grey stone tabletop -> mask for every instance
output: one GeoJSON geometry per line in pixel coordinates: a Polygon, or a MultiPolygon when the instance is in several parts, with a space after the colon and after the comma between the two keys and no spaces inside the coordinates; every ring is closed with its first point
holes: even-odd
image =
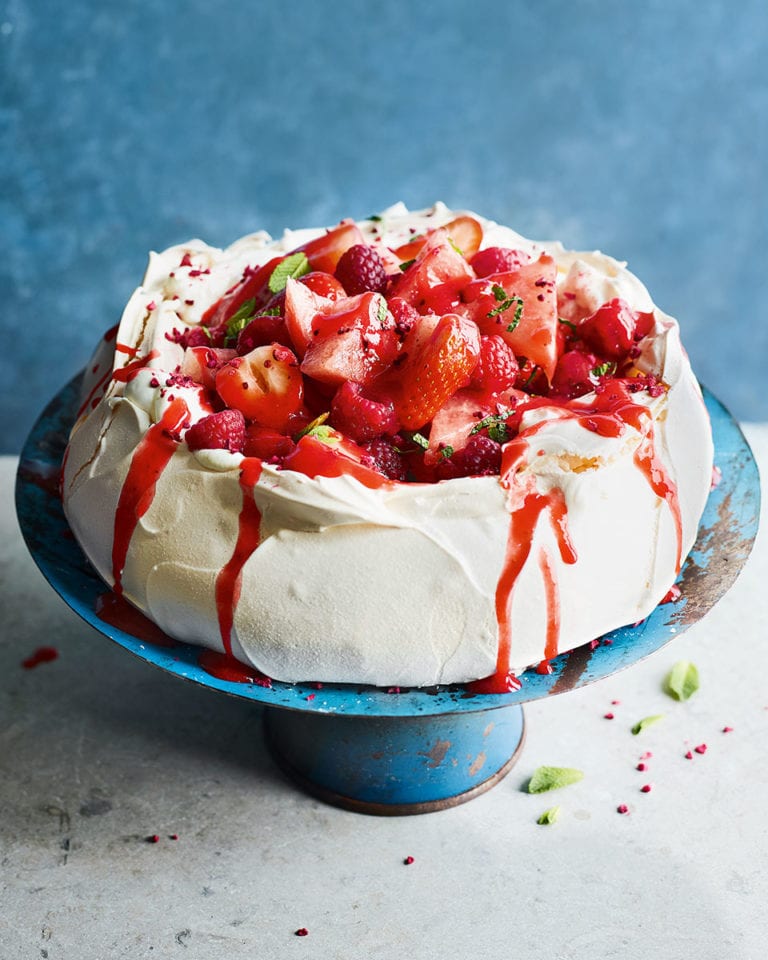
{"type": "MultiPolygon", "coordinates": [[[[653,956],[681,960],[757,960],[765,956],[768,842],[768,771],[760,761],[768,723],[764,632],[768,614],[768,538],[763,534],[737,584],[706,618],[647,660],[598,684],[526,707],[528,737],[521,759],[502,783],[467,804],[427,816],[377,819],[329,807],[302,793],[276,769],[264,745],[259,709],[171,677],[129,655],[80,621],[44,582],[22,544],[11,505],[16,458],[0,461],[0,956],[4,960],[194,957],[198,960],[301,957],[461,960],[468,957],[638,960],[653,956]],[[535,768],[543,764],[578,767],[586,774],[581,782],[544,797],[522,790],[535,768]],[[699,692],[682,704],[662,691],[663,677],[680,658],[695,661],[702,677],[699,692]],[[21,664],[41,646],[55,646],[58,658],[25,670],[21,664]],[[664,720],[633,737],[631,725],[650,714],[663,714],[664,720]],[[562,810],[555,825],[537,826],[539,814],[556,803],[562,810]]],[[[748,427],[747,434],[764,474],[768,473],[768,425],[748,427]]]]}

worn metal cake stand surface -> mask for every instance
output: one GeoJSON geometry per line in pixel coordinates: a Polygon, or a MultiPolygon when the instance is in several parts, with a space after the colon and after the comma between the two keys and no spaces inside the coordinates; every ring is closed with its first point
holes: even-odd
{"type": "Polygon", "coordinates": [[[219,679],[199,666],[200,648],[181,643],[168,647],[149,642],[143,628],[120,629],[102,620],[98,613],[111,595],[70,534],[58,494],[57,481],[66,439],[77,407],[79,376],[58,393],[35,424],[22,452],[16,488],[16,503],[20,526],[30,552],[49,583],[82,619],[139,657],[181,678],[263,705],[267,739],[275,759],[287,773],[309,791],[327,801],[364,813],[405,814],[426,812],[461,803],[490,788],[507,773],[519,755],[525,738],[522,703],[570,691],[608,676],[645,658],[702,617],[733,584],[751,549],[757,530],[759,511],[759,477],[752,453],[736,423],[715,397],[705,392],[715,443],[715,460],[723,481],[711,493],[695,545],[680,575],[681,599],[659,606],[641,624],[612,631],[595,646],[585,645],[551,660],[552,674],[524,673],[520,690],[504,695],[474,695],[461,686],[393,691],[356,685],[272,682],[271,687],[219,679]]]}

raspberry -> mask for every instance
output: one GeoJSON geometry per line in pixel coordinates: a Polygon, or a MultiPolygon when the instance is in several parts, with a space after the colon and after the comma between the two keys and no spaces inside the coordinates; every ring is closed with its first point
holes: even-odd
{"type": "Polygon", "coordinates": [[[530,258],[525,252],[501,247],[489,247],[477,252],[471,259],[470,263],[478,278],[483,278],[496,273],[514,271],[524,264],[530,262],[530,258]]]}
{"type": "Polygon", "coordinates": [[[400,455],[389,442],[382,438],[377,438],[364,445],[367,455],[363,457],[361,462],[366,466],[383,474],[393,480],[406,481],[406,471],[404,461],[400,455]]]}
{"type": "Polygon", "coordinates": [[[513,386],[519,370],[517,360],[511,348],[501,336],[497,335],[481,336],[481,342],[479,359],[472,378],[471,386],[486,393],[498,393],[513,386]]]}
{"type": "Polygon", "coordinates": [[[383,292],[387,281],[386,273],[382,259],[376,249],[366,244],[356,244],[348,249],[341,257],[335,271],[335,277],[343,286],[349,296],[354,296],[368,291],[377,292],[383,292]]]}
{"type": "Polygon", "coordinates": [[[337,429],[356,442],[364,443],[388,433],[393,434],[398,427],[392,405],[371,400],[362,395],[360,384],[352,381],[347,381],[337,390],[331,405],[331,422],[337,429]]]}
{"type": "Polygon", "coordinates": [[[186,434],[186,443],[191,451],[203,449],[226,449],[232,452],[242,452],[245,441],[245,418],[239,410],[226,409],[218,413],[215,413],[204,418],[189,428],[186,434]]]}
{"type": "Polygon", "coordinates": [[[498,474],[501,466],[501,445],[487,436],[477,434],[472,436],[464,449],[456,456],[463,475],[468,476],[481,476],[498,474]]]}
{"type": "Polygon", "coordinates": [[[420,318],[418,311],[411,304],[399,297],[392,297],[388,302],[388,308],[395,321],[396,329],[399,334],[403,335],[409,332],[420,318]]]}

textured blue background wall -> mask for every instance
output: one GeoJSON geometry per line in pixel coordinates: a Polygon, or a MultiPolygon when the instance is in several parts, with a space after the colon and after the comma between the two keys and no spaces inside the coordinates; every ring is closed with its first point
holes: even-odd
{"type": "Polygon", "coordinates": [[[253,229],[332,223],[345,215],[364,216],[398,199],[419,207],[440,199],[510,223],[528,236],[561,239],[570,247],[597,247],[629,261],[664,309],[679,317],[698,375],[743,419],[768,419],[765,367],[768,356],[767,280],[768,14],[764,0],[702,3],[698,0],[501,2],[446,0],[442,3],[293,2],[88,0],[65,6],[46,0],[8,0],[0,6],[1,262],[0,451],[15,451],[44,401],[83,364],[99,333],[114,322],[143,271],[147,252],[196,235],[220,246],[253,229]]]}

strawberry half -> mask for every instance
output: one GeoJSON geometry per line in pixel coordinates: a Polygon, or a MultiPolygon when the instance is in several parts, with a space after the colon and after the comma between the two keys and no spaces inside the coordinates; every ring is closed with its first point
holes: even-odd
{"type": "MultiPolygon", "coordinates": [[[[429,422],[453,393],[467,384],[476,365],[480,350],[480,337],[476,324],[455,314],[448,314],[440,319],[430,337],[420,344],[414,353],[408,356],[403,366],[395,404],[395,411],[402,426],[408,429],[416,429],[429,422]]],[[[418,325],[405,341],[404,347],[406,351],[418,330],[418,325]]]]}
{"type": "Polygon", "coordinates": [[[238,357],[222,366],[217,372],[215,384],[218,394],[228,407],[240,411],[250,420],[279,431],[287,430],[292,418],[301,409],[303,396],[303,382],[297,359],[289,349],[282,345],[275,343],[268,346],[261,346],[242,357],[238,357]]]}

